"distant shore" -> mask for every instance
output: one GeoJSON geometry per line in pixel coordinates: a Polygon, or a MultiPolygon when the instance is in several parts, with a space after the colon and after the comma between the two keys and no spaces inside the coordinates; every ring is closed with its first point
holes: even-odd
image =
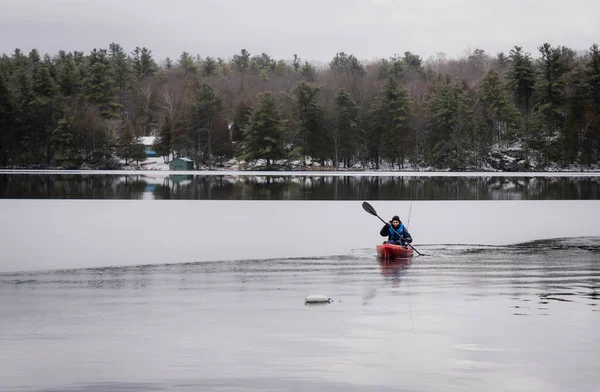
{"type": "Polygon", "coordinates": [[[127,175],[170,176],[170,175],[215,176],[227,175],[238,176],[372,176],[383,177],[387,176],[410,177],[433,177],[437,176],[444,177],[529,177],[561,177],[578,176],[591,177],[600,176],[600,169],[579,171],[569,170],[516,172],[486,171],[445,171],[435,170],[421,171],[361,170],[287,170],[283,171],[251,170],[200,170],[180,171],[158,170],[124,170],[68,169],[0,169],[0,175],[5,174],[71,174],[92,175],[96,174],[127,175]]]}

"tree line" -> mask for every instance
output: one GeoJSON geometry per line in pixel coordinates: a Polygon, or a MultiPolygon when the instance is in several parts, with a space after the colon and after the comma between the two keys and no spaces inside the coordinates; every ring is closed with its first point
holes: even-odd
{"type": "Polygon", "coordinates": [[[0,167],[118,168],[121,162],[144,161],[145,153],[138,136],[157,135],[155,150],[162,156],[183,156],[192,158],[197,165],[213,166],[235,156],[247,162],[263,160],[268,167],[289,167],[289,162],[310,160],[339,167],[379,167],[384,163],[394,168],[430,166],[441,169],[485,168],[498,150],[519,150],[519,170],[542,169],[550,164],[567,165],[591,165],[600,161],[600,48],[595,44],[583,52],[543,43],[536,58],[517,45],[506,54],[491,55],[479,48],[458,59],[447,59],[442,53],[426,60],[410,52],[369,62],[360,61],[353,55],[339,52],[325,65],[307,61],[295,55],[289,60],[274,59],[265,53],[253,55],[244,49],[227,60],[184,53],[176,60],[167,58],[157,64],[150,49],[137,47],[128,54],[119,44],[111,43],[107,49],[94,49],[88,54],[76,51],[42,56],[36,49],[27,54],[19,50],[0,56],[0,167]]]}

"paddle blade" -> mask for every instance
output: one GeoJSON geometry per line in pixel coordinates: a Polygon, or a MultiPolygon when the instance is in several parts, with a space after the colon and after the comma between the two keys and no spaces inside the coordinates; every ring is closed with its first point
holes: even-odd
{"type": "Polygon", "coordinates": [[[367,212],[372,215],[377,216],[377,212],[376,211],[369,203],[365,201],[365,202],[362,203],[362,208],[367,212]]]}

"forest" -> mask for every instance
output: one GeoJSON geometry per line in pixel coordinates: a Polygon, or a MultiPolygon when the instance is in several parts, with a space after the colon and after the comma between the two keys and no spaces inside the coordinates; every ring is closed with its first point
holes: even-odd
{"type": "Polygon", "coordinates": [[[600,49],[596,43],[584,51],[543,43],[533,55],[516,45],[506,53],[489,54],[478,48],[457,59],[440,53],[425,60],[409,51],[387,58],[364,62],[345,52],[336,53],[328,63],[308,61],[295,54],[287,59],[276,59],[265,53],[253,54],[244,49],[227,59],[182,53],[178,59],[155,59],[150,49],[137,47],[130,52],[113,42],[107,48],[42,55],[35,49],[26,54],[19,50],[0,56],[0,168],[80,168],[113,169],[146,160],[140,136],[157,136],[154,149],[162,157],[191,157],[197,167],[213,169],[234,158],[246,163],[262,161],[268,169],[290,170],[292,162],[340,168],[399,169],[426,168],[458,170],[544,170],[550,167],[591,167],[600,161],[600,49]]]}

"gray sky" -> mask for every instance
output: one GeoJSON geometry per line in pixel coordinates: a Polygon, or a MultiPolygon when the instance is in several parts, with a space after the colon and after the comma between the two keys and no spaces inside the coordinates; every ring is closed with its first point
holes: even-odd
{"type": "Polygon", "coordinates": [[[147,46],[159,61],[168,56],[176,59],[184,51],[205,56],[229,58],[243,47],[253,54],[265,52],[278,59],[290,59],[296,52],[303,60],[328,61],[338,52],[343,51],[365,60],[387,57],[409,50],[426,59],[437,52],[444,52],[450,57],[462,56],[469,49],[481,48],[492,55],[502,50],[507,53],[515,45],[523,46],[525,50],[537,57],[537,47],[545,42],[584,51],[594,43],[600,43],[600,0],[447,0],[178,0],[0,0],[0,53],[12,53],[17,47],[26,52],[35,47],[43,53],[55,54],[59,50],[81,50],[87,53],[94,48],[107,48],[110,42],[120,43],[129,53],[137,46],[147,46]]]}

